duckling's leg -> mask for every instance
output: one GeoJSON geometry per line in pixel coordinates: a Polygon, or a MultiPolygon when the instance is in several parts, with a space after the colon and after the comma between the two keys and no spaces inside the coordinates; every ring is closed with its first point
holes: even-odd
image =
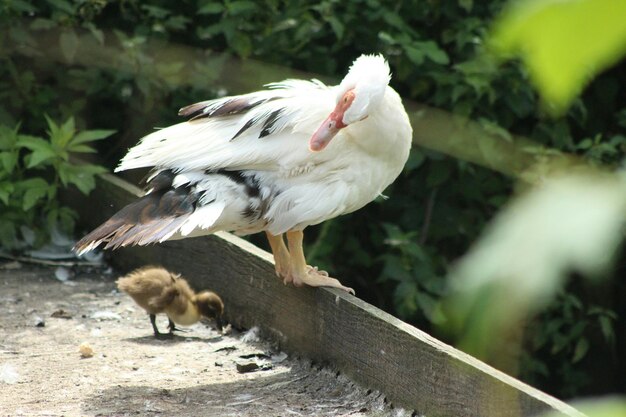
{"type": "Polygon", "coordinates": [[[304,284],[314,287],[332,287],[341,289],[354,294],[354,289],[343,286],[337,279],[329,277],[325,271],[320,271],[315,267],[307,265],[303,251],[303,231],[287,231],[287,238],[291,260],[291,268],[290,272],[291,280],[295,286],[301,286],[304,284]]]}
{"type": "Polygon", "coordinates": [[[169,323],[168,327],[169,331],[169,334],[172,335],[174,331],[187,332],[190,330],[186,329],[181,329],[176,327],[174,322],[168,316],[169,323]]]}
{"type": "Polygon", "coordinates": [[[158,336],[160,333],[157,327],[156,322],[156,316],[155,314],[151,314],[149,315],[154,334],[156,336],[158,336]]]}
{"type": "Polygon", "coordinates": [[[173,335],[170,330],[169,334],[160,333],[157,327],[156,322],[156,315],[154,314],[150,314],[149,316],[153,329],[155,338],[160,339],[168,339],[172,337],[173,335]]]}
{"type": "Polygon", "coordinates": [[[292,282],[290,273],[291,269],[291,258],[283,239],[283,235],[281,234],[275,236],[268,232],[265,232],[270,245],[275,261],[275,268],[277,276],[283,279],[284,284],[292,282]]]}

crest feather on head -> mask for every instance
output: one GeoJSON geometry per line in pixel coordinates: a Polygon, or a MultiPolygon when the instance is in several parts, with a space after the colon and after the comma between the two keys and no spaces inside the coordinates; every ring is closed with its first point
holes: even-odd
{"type": "Polygon", "coordinates": [[[377,55],[362,55],[355,60],[351,66],[347,74],[340,84],[337,99],[338,101],[349,89],[354,89],[355,95],[355,99],[349,109],[345,112],[343,120],[346,125],[362,119],[367,116],[371,106],[375,106],[381,101],[391,77],[389,65],[382,55],[377,55]]]}

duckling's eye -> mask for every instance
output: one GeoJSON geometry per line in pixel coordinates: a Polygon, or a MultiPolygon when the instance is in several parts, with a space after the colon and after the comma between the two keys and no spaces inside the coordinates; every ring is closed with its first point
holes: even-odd
{"type": "Polygon", "coordinates": [[[347,97],[344,97],[344,103],[347,103],[348,99],[347,97]]]}

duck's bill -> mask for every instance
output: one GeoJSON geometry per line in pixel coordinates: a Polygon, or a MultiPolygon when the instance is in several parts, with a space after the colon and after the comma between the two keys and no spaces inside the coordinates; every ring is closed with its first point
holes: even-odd
{"type": "Polygon", "coordinates": [[[312,136],[309,142],[309,150],[313,152],[318,152],[324,149],[342,128],[346,127],[342,120],[343,116],[343,112],[335,111],[328,116],[328,117],[320,126],[312,136]]]}

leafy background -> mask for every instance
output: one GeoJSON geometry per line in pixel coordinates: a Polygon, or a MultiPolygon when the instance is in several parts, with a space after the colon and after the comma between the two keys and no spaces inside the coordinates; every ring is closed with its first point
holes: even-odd
{"type": "MultiPolygon", "coordinates": [[[[388,2],[375,0],[333,1],[166,1],[48,0],[44,1],[6,0],[0,4],[0,146],[17,135],[45,138],[53,145],[54,129],[83,130],[96,128],[118,131],[114,136],[94,143],[98,150],[90,162],[113,168],[126,149],[152,128],[177,122],[176,110],[185,104],[237,92],[235,76],[221,84],[218,75],[236,58],[277,65],[273,80],[282,79],[280,68],[287,67],[317,74],[325,79],[340,79],[353,59],[361,53],[382,52],[388,59],[393,70],[392,86],[404,97],[472,119],[507,142],[513,134],[530,137],[550,151],[577,154],[594,164],[617,166],[624,155],[626,120],[626,72],[623,63],[599,75],[563,117],[551,118],[537,97],[523,68],[515,62],[497,64],[486,51],[485,38],[492,22],[504,6],[505,1],[433,0],[388,2]],[[176,49],[193,48],[199,59],[191,63],[177,55],[176,49]],[[84,58],[100,51],[115,51],[99,60],[84,58]]],[[[377,201],[354,214],[331,221],[311,230],[307,247],[310,262],[331,271],[366,300],[427,331],[437,333],[437,325],[445,319],[437,303],[447,292],[446,272],[514,191],[514,180],[499,173],[425,148],[415,147],[403,174],[386,192],[390,199],[377,201]]],[[[522,347],[514,345],[494,364],[559,397],[625,391],[626,291],[620,274],[625,264],[622,254],[610,278],[592,287],[574,274],[554,302],[518,330],[525,340],[522,347]]],[[[0,185],[0,239],[6,247],[19,238],[20,230],[7,231],[7,225],[22,221],[40,233],[37,242],[45,240],[46,223],[15,213],[14,200],[26,206],[36,193],[40,211],[51,212],[55,194],[38,181],[38,186],[17,201],[0,185]]],[[[11,145],[24,170],[20,182],[40,178],[49,185],[57,181],[82,186],[62,177],[51,156],[41,177],[32,173],[34,145],[17,138],[11,145]]],[[[10,164],[3,162],[0,179],[9,178],[10,164]]],[[[108,136],[101,130],[90,137],[95,140],[108,136]]],[[[62,215],[71,224],[71,213],[62,215]]],[[[94,175],[99,168],[86,168],[94,175]]]]}

